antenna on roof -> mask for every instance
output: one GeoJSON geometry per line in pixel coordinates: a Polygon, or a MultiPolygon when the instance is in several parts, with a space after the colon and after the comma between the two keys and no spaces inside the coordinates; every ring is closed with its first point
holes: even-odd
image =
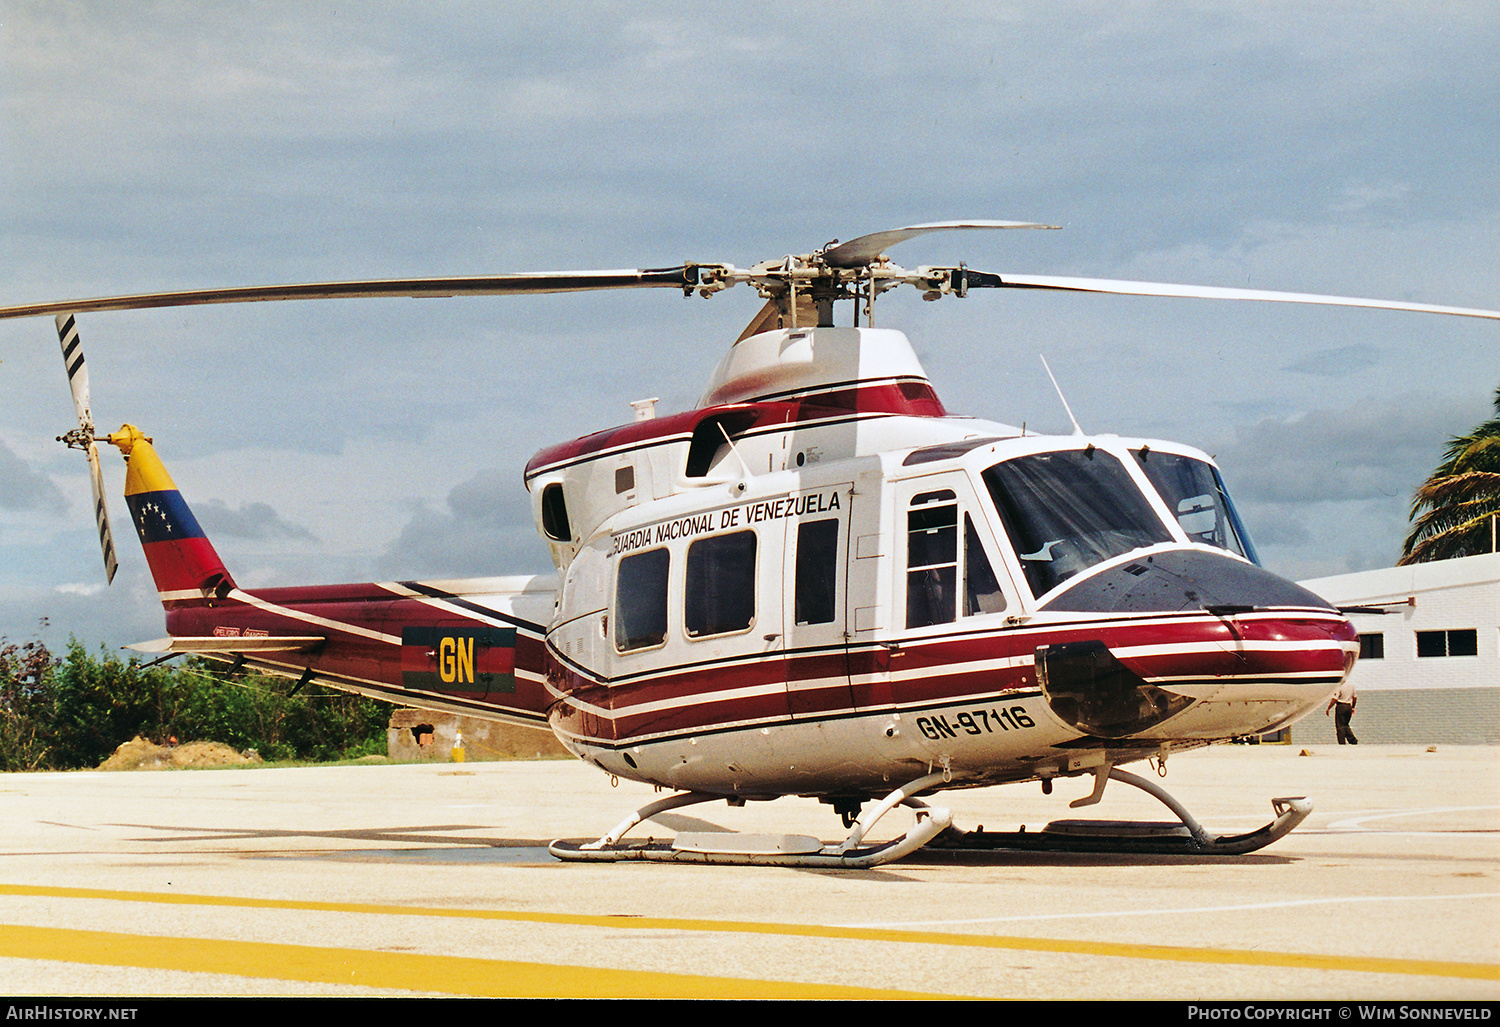
{"type": "Polygon", "coordinates": [[[1082,436],[1086,434],[1077,421],[1063,393],[1044,356],[1039,354],[1040,358],[1070,420],[1074,430],[1073,435],[1082,436]]]}

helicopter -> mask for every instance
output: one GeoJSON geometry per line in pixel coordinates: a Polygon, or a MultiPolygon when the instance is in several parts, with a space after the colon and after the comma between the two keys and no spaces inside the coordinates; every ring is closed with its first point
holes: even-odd
{"type": "Polygon", "coordinates": [[[1334,605],[1263,568],[1215,461],[1199,449],[1162,440],[1086,434],[1051,435],[948,413],[904,333],[873,324],[877,297],[905,285],[934,300],[991,288],[1342,305],[1497,319],[1500,311],[1296,293],[982,272],[963,265],[902,269],[885,251],[929,232],[1056,228],[1033,222],[967,220],[911,225],[744,267],[704,262],[651,270],[553,272],[203,289],[0,307],[0,318],[54,315],[79,424],[58,440],[87,454],[107,579],[118,565],[97,448],[105,442],[126,458],[125,497],[165,614],[168,637],[131,647],[164,658],[186,653],[414,707],[551,729],[569,751],[606,773],[667,790],[591,842],[553,841],[559,859],[869,868],[929,847],[1230,855],[1252,852],[1285,836],[1312,812],[1306,796],[1273,798],[1273,820],[1254,832],[1213,835],[1157,783],[1122,768],[1212,743],[1277,731],[1325,703],[1352,670],[1360,648],[1354,627],[1334,605]],[[76,318],[101,311],[257,301],[537,294],[658,287],[708,297],[742,284],[767,301],[717,364],[695,409],[658,417],[653,400],[637,401],[635,421],[539,450],[522,472],[536,527],[551,556],[555,575],[245,589],[235,583],[145,434],[132,425],[97,436],[76,318]],[[965,830],[922,796],[967,788],[1092,776],[1092,791],[1070,806],[1098,804],[1109,781],[1147,791],[1171,810],[1178,822],[1056,821],[1033,833],[965,830]],[[811,796],[831,806],[848,833],[836,843],[805,835],[680,832],[671,840],[625,840],[631,830],[665,811],[711,800],[739,804],[811,796]],[[876,822],[900,805],[912,811],[911,827],[889,842],[866,841],[876,822]],[[853,301],[853,325],[835,325],[835,305],[853,301]]]}

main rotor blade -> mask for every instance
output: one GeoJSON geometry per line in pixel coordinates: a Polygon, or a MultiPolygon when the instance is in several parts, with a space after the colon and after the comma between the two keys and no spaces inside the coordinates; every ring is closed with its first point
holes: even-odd
{"type": "Polygon", "coordinates": [[[821,253],[822,260],[830,266],[840,268],[859,268],[877,260],[883,252],[891,246],[919,235],[940,231],[974,229],[1057,229],[1061,226],[1024,222],[971,220],[929,223],[869,234],[828,248],[821,253]]]}
{"type": "Polygon", "coordinates": [[[1500,320],[1500,311],[1360,298],[1286,292],[1070,277],[993,274],[960,268],[953,270],[955,291],[961,293],[973,288],[1041,289],[1046,290],[1165,297],[1240,300],[1346,306],[1433,313],[1500,320]]]}
{"type": "Polygon", "coordinates": [[[404,297],[415,298],[560,293],[633,288],[664,288],[693,289],[698,283],[699,264],[686,264],[680,267],[646,270],[574,271],[451,277],[375,280],[202,289],[49,302],[0,307],[0,319],[53,314],[248,302],[323,299],[404,297]]]}

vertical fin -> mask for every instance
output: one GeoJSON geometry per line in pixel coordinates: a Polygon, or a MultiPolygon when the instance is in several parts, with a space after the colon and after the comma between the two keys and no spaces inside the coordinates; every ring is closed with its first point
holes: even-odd
{"type": "Polygon", "coordinates": [[[226,596],[236,585],[154,450],[150,440],[138,428],[126,424],[107,439],[123,453],[127,462],[125,495],[162,603],[169,606],[204,605],[226,596]]]}

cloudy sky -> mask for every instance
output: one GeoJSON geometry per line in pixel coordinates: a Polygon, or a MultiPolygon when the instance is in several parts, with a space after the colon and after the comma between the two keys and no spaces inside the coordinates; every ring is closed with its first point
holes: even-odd
{"type": "MultiPolygon", "coordinates": [[[[904,266],[962,261],[986,271],[1109,277],[1369,296],[1478,307],[1500,307],[1500,8],[1476,2],[964,3],[502,3],[0,3],[0,304],[164,289],[337,279],[756,261],[899,225],[962,217],[1049,221],[1064,231],[929,235],[892,252],[904,266]]],[[[545,570],[519,474],[539,447],[630,419],[629,400],[659,395],[663,412],[692,407],[709,370],[760,304],[743,286],[708,301],[657,291],[522,299],[338,301],[81,316],[100,428],[131,421],[147,431],[242,586],[545,570]]],[[[1486,418],[1500,374],[1500,329],[1492,322],[1397,313],[1174,300],[996,293],[926,305],[912,292],[882,298],[879,323],[908,331],[948,409],[1054,431],[1068,424],[1037,357],[1045,354],[1085,429],[1187,441],[1217,455],[1268,566],[1296,579],[1392,564],[1399,549],[1412,490],[1438,460],[1444,440],[1486,418]]],[[[0,322],[0,635],[113,645],[162,635],[161,615],[121,500],[114,505],[122,568],[105,591],[83,458],[52,441],[74,421],[50,318],[0,322]]],[[[124,480],[118,457],[105,454],[112,499],[124,480]]]]}

